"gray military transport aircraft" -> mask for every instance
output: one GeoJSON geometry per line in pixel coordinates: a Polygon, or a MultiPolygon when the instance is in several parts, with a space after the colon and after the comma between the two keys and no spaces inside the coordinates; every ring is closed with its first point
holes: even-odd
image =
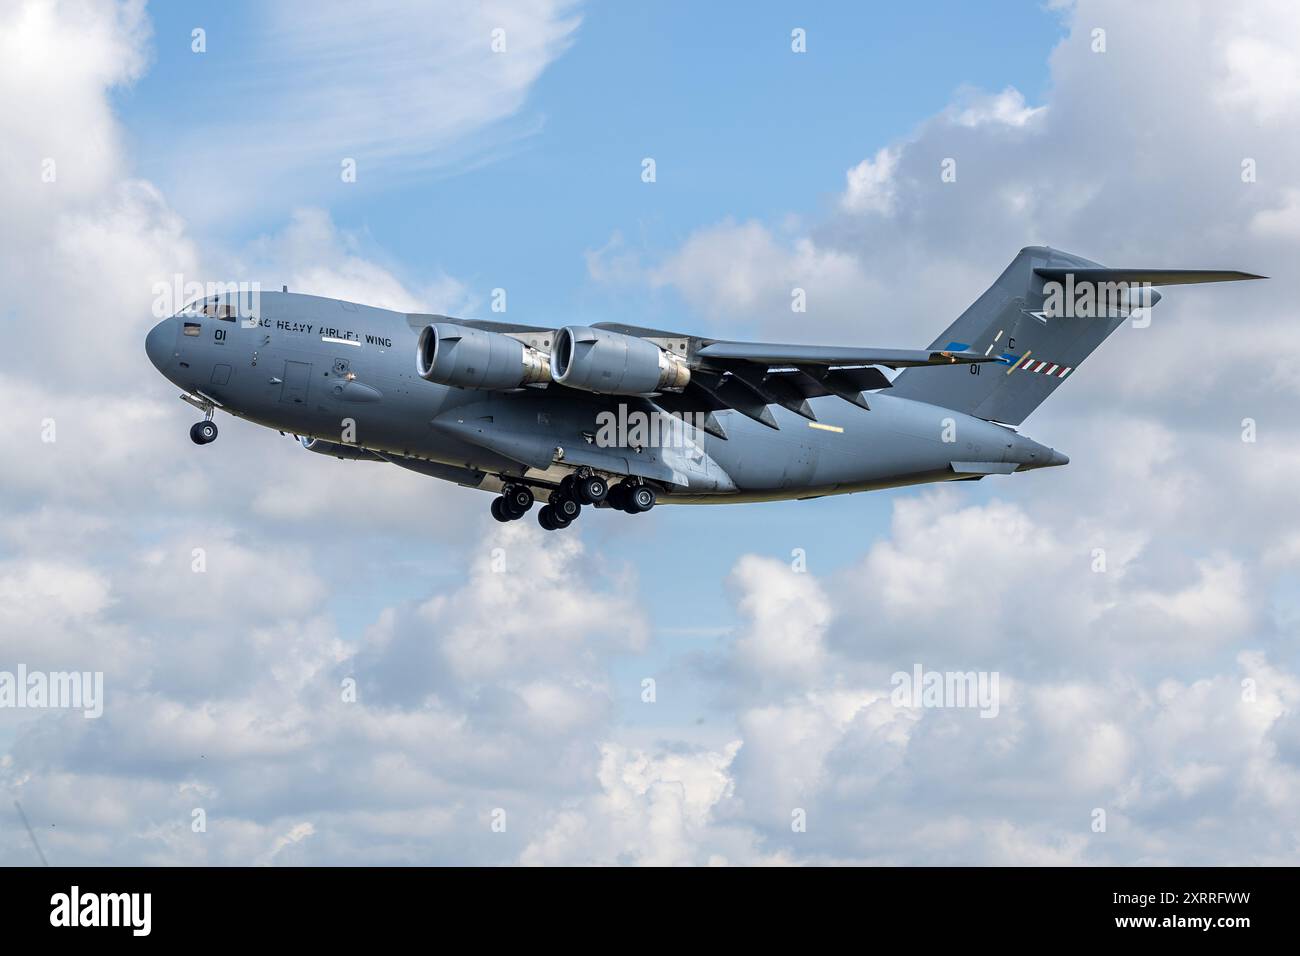
{"type": "Polygon", "coordinates": [[[1161,296],[1151,286],[1263,278],[1237,271],[1114,269],[1046,247],[1027,247],[968,309],[925,350],[744,343],[613,323],[553,328],[393,311],[292,292],[260,293],[256,308],[242,309],[236,293],[202,298],[154,326],[144,344],[149,359],[205,417],[190,432],[200,446],[216,439],[215,410],[298,436],[303,448],[337,458],[388,463],[493,494],[492,515],[501,522],[522,518],[540,495],[539,524],[548,531],[565,528],[589,505],[637,514],[663,503],[715,504],[810,498],[937,481],[970,480],[1068,463],[1067,456],[1015,430],[1122,323],[1140,318],[1161,296]]]}

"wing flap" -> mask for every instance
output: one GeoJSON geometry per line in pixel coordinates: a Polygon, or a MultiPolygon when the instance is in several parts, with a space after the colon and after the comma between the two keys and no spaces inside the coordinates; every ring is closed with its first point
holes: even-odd
{"type": "Polygon", "coordinates": [[[691,386],[699,388],[723,405],[773,429],[780,430],[768,406],[769,402],[766,396],[738,375],[721,372],[697,371],[692,375],[691,386]]]}

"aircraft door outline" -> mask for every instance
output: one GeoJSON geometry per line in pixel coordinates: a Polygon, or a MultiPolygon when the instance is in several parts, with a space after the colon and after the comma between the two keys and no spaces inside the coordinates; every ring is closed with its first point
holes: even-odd
{"type": "Polygon", "coordinates": [[[282,380],[280,402],[290,404],[306,404],[312,367],[310,363],[286,360],[282,380]]]}

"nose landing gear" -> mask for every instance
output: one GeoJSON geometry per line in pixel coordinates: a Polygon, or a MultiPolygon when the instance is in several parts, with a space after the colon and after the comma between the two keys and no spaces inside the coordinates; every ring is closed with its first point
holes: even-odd
{"type": "Polygon", "coordinates": [[[210,443],[216,439],[218,434],[218,429],[214,421],[208,419],[201,422],[195,423],[190,430],[190,437],[195,444],[202,445],[210,443]]]}
{"type": "Polygon", "coordinates": [[[181,400],[201,411],[205,416],[203,421],[194,424],[190,430],[190,437],[195,444],[202,445],[209,444],[217,438],[218,429],[213,419],[217,403],[203,393],[197,391],[192,393],[180,396],[181,400]]]}

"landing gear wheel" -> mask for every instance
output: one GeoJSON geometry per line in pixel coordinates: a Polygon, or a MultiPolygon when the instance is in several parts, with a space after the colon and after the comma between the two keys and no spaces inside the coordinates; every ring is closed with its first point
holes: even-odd
{"type": "Polygon", "coordinates": [[[534,503],[534,496],[531,490],[525,486],[517,485],[505,489],[502,499],[510,515],[514,518],[520,518],[530,510],[534,503]]]}
{"type": "Polygon", "coordinates": [[[602,477],[595,475],[591,475],[578,479],[573,486],[574,497],[583,504],[594,505],[603,501],[609,492],[609,486],[602,477]]]}
{"type": "Polygon", "coordinates": [[[633,514],[647,512],[654,507],[657,497],[653,488],[645,485],[641,485],[632,489],[628,499],[628,511],[633,514]]]}
{"type": "Polygon", "coordinates": [[[581,511],[581,506],[578,501],[568,497],[560,497],[551,504],[552,511],[556,519],[566,525],[578,517],[581,511]]]}
{"type": "Polygon", "coordinates": [[[555,517],[555,513],[551,505],[545,505],[538,511],[538,523],[544,530],[551,531],[559,530],[561,528],[567,526],[567,522],[562,524],[558,522],[555,517]]]}
{"type": "Polygon", "coordinates": [[[506,504],[502,497],[497,497],[493,499],[490,509],[492,516],[499,522],[503,523],[512,520],[511,516],[506,513],[504,505],[506,504]]]}
{"type": "Polygon", "coordinates": [[[194,424],[190,430],[190,437],[195,444],[204,445],[210,443],[216,439],[218,432],[217,426],[211,420],[206,420],[194,424]]]}
{"type": "Polygon", "coordinates": [[[617,484],[608,488],[604,503],[613,510],[626,511],[628,496],[627,494],[628,490],[626,486],[622,484],[617,484]]]}

